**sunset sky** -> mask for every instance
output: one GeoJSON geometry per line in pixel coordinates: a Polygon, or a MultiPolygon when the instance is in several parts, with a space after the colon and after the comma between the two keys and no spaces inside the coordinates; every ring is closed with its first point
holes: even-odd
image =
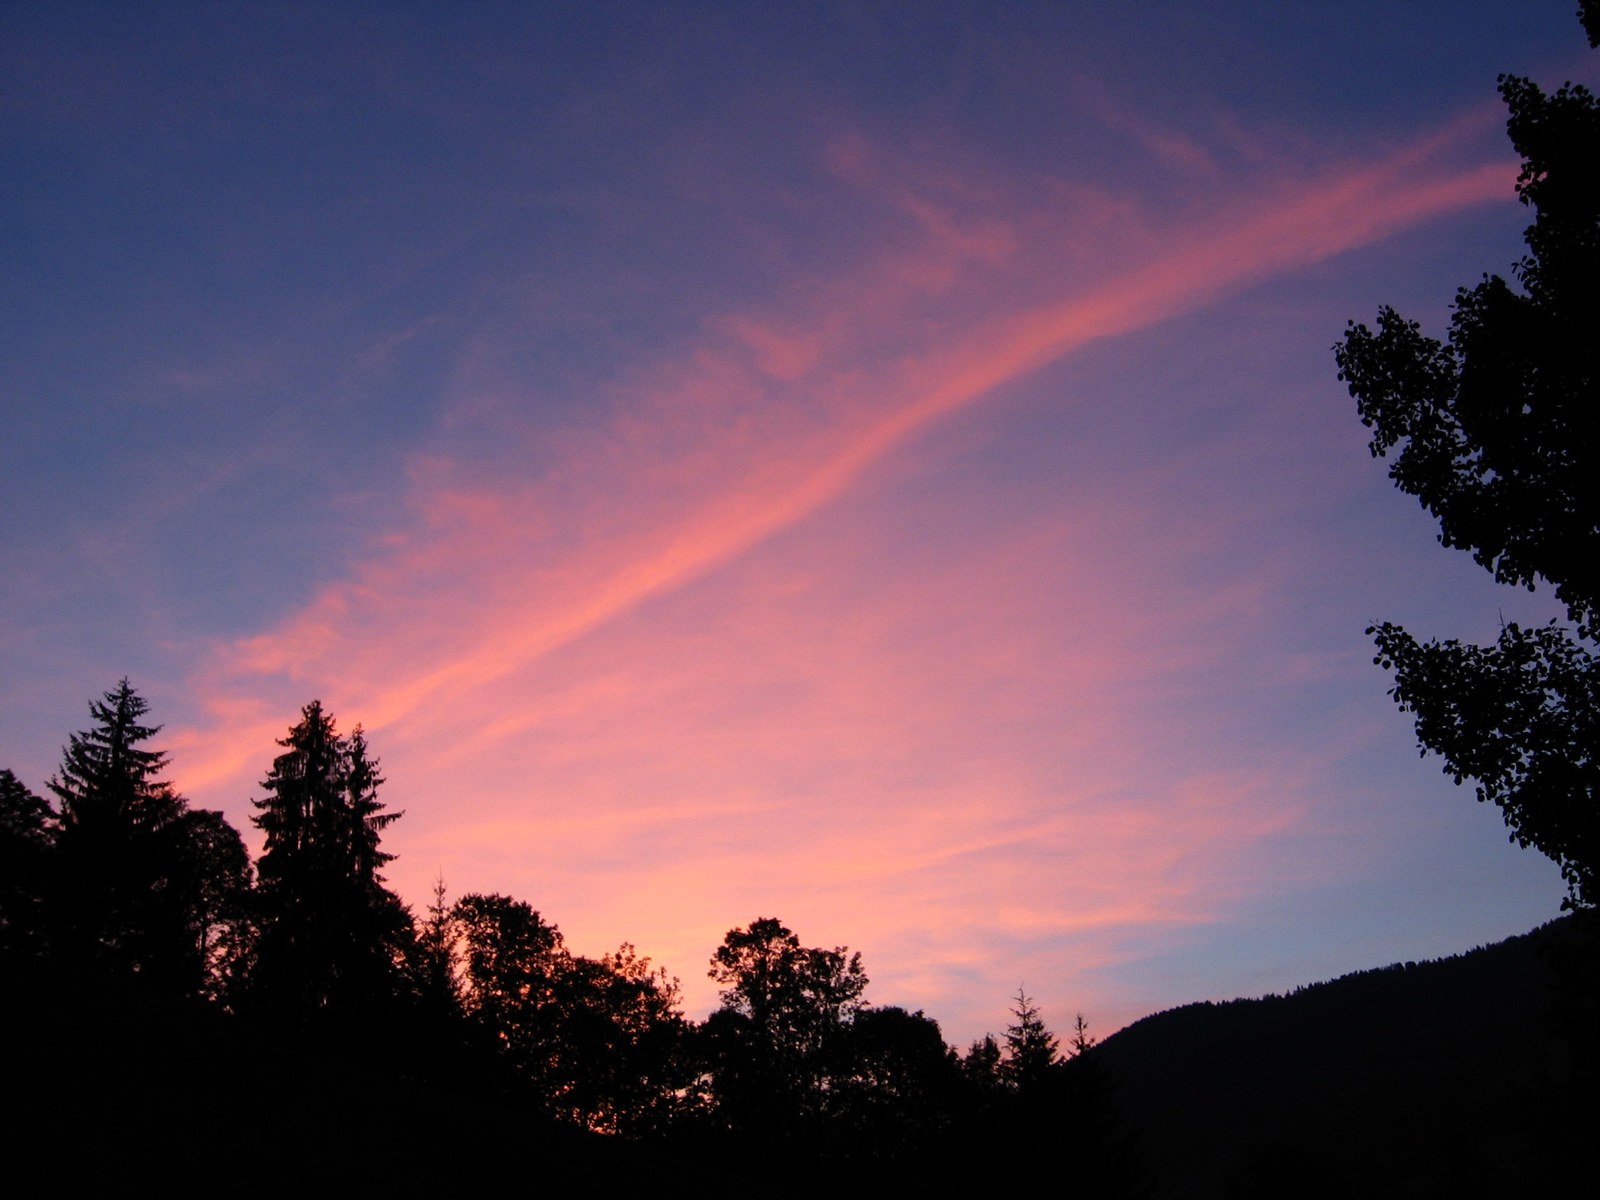
{"type": "Polygon", "coordinates": [[[1504,620],[1547,620],[1550,597],[1498,588],[1373,461],[1329,347],[1386,301],[1441,333],[1455,288],[1511,266],[1525,225],[1494,78],[1597,79],[1569,0],[1497,4],[7,4],[0,12],[0,763],[40,791],[90,699],[126,675],[151,702],[180,789],[245,829],[275,744],[312,697],[367,733],[388,777],[390,884],[419,907],[432,883],[529,899],[585,954],[630,942],[681,978],[692,1015],[716,1003],[705,960],[729,927],[776,915],[810,944],[861,949],[875,1002],[926,1009],[955,1043],[1001,1027],[1020,984],[1059,1029],[1080,1009],[1098,1033],[1187,1000],[1263,993],[1373,965],[1458,952],[1558,916],[1559,873],[1417,751],[1362,629],[1389,618],[1423,634],[1487,640],[1504,620]]]}

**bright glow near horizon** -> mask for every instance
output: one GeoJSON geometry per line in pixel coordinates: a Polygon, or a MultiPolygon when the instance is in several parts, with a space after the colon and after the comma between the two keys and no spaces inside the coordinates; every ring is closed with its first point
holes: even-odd
{"type": "Polygon", "coordinates": [[[452,892],[501,890],[532,901],[588,954],[628,941],[682,977],[694,1013],[715,1002],[703,964],[727,927],[778,915],[809,943],[861,948],[876,1001],[925,1008],[959,1042],[1004,1024],[1007,998],[1023,982],[1059,1028],[1081,1009],[1102,1034],[1159,1006],[1266,990],[1401,958],[1456,952],[1557,915],[1559,877],[1415,752],[1360,630],[1380,616],[1443,635],[1481,636],[1499,616],[1547,614],[1547,598],[1500,592],[1465,558],[1433,547],[1430,523],[1371,460],[1327,349],[1344,324],[1390,301],[1438,326],[1454,286],[1511,264],[1524,222],[1491,85],[1498,70],[1528,71],[1548,85],[1587,69],[1571,17],[1486,4],[1426,45],[1382,5],[1356,43],[1321,19],[1175,6],[1147,30],[1071,6],[982,22],[965,7],[717,11],[624,5],[593,21],[494,8],[444,21],[422,7],[384,24],[264,7],[235,24],[19,7],[5,17],[5,300],[6,561],[0,761],[39,788],[88,698],[125,673],[152,701],[184,792],[246,826],[249,798],[301,703],[318,696],[345,726],[364,723],[390,782],[392,882],[415,905],[441,870],[452,892]]]}

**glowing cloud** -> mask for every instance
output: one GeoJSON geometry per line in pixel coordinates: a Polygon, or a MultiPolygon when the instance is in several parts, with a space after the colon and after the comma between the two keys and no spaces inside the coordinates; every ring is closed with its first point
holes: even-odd
{"type": "MultiPolygon", "coordinates": [[[[761,370],[798,392],[793,415],[736,411],[749,394],[774,399],[718,345],[696,349],[677,370],[678,386],[642,394],[640,408],[530,494],[518,480],[503,480],[487,492],[460,489],[420,471],[414,503],[424,532],[404,531],[287,625],[243,644],[227,655],[218,676],[282,675],[329,691],[373,729],[382,729],[531,663],[663,591],[681,586],[818,510],[917,429],[1092,341],[1143,328],[1266,278],[1377,240],[1432,216],[1508,196],[1516,167],[1501,162],[1452,171],[1430,166],[1437,141],[1371,165],[1278,192],[1198,229],[1175,231],[1156,256],[1069,299],[996,318],[982,313],[952,348],[914,350],[884,365],[852,346],[856,362],[816,363],[815,339],[784,337],[751,318],[729,317],[726,326],[753,349],[761,370]],[[559,564],[529,552],[529,538],[549,528],[557,493],[585,474],[604,481],[572,535],[581,542],[559,564]],[[462,631],[446,647],[428,648],[442,626],[462,631]],[[388,619],[429,635],[395,639],[388,619]],[[536,599],[532,584],[548,596],[554,579],[563,604],[536,599]],[[709,481],[684,505],[684,485],[709,481]],[[620,496],[609,488],[621,478],[632,482],[620,496]],[[380,644],[384,667],[371,663],[380,644]],[[662,444],[682,457],[662,458],[662,444]]],[[[195,785],[237,768],[239,750],[218,748],[210,762],[193,761],[187,768],[195,785]]],[[[882,310],[831,314],[833,328],[884,323],[882,310]]],[[[885,302],[881,290],[862,288],[873,305],[885,302]]]]}
{"type": "MultiPolygon", "coordinates": [[[[864,515],[806,532],[919,431],[1092,342],[1147,328],[1241,290],[1466,206],[1507,198],[1512,164],[1451,166],[1449,135],[1370,163],[1300,179],[1223,179],[1186,217],[1158,225],[1131,205],[960,214],[910,190],[883,186],[884,200],[917,230],[845,278],[804,282],[787,308],[723,315],[678,355],[602,389],[603,421],[555,434],[528,428],[481,457],[417,456],[405,514],[340,578],[279,627],[217,650],[196,681],[212,719],[175,740],[182,785],[196,796],[236,796],[261,770],[294,707],[312,695],[373,732],[408,815],[403,871],[425,880],[441,864],[460,887],[529,888],[579,940],[628,937],[689,977],[691,1002],[709,1001],[692,967],[726,927],[770,908],[873,950],[917,944],[918,954],[885,955],[886,979],[922,1004],[950,1003],[957,981],[1025,944],[1077,945],[1080,965],[1114,958],[1115,929],[1199,921],[1228,888],[1223,847],[1259,842],[1295,820],[1292,779],[1311,770],[1303,760],[1236,768],[1209,757],[1158,771],[1133,803],[1120,803],[1144,689],[1184,667],[1184,640],[1204,621],[1249,604],[1252,579],[1177,618],[1160,596],[1180,585],[1174,572],[1104,599],[1095,639],[1041,650],[1010,640],[984,579],[1043,580],[1029,538],[1051,544],[1050,559],[1109,577],[1130,571],[1104,513],[1075,528],[1059,514],[994,549],[1007,561],[944,565],[936,599],[926,573],[867,602],[826,594],[830,561],[844,552],[860,571],[872,552],[840,547],[879,518],[864,515]],[[1021,736],[963,700],[976,679],[997,693],[996,714],[1048,709],[1052,727],[1097,732],[1093,754],[1063,738],[1073,781],[1017,773],[1021,736]],[[915,645],[895,643],[886,613],[943,611],[945,628],[915,645]],[[930,643],[962,648],[960,678],[930,678],[930,643]],[[966,580],[990,608],[951,607],[951,578],[966,580]],[[1073,880],[1041,899],[1041,870],[1073,880]]],[[[515,393],[461,392],[459,412],[495,411],[502,430],[517,427],[515,393]]],[[[871,151],[858,144],[834,150],[835,171],[867,180],[871,151]]]]}

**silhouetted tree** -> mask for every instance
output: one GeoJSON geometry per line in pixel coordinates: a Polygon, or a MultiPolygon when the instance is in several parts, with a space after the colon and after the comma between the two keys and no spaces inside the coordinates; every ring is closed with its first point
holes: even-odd
{"type": "Polygon", "coordinates": [[[254,823],[265,833],[256,908],[259,926],[243,1004],[292,1025],[323,1025],[346,1032],[356,1025],[384,1019],[409,992],[404,967],[413,931],[409,912],[386,886],[378,869],[394,857],[379,850],[381,832],[401,814],[384,812],[377,791],[383,781],[359,727],[348,737],[339,735],[333,718],[315,700],[302,710],[302,718],[278,744],[284,747],[262,785],[268,795],[255,801],[254,823]]]}
{"type": "Polygon", "coordinates": [[[514,1090],[527,1084],[556,1106],[558,1046],[558,986],[565,967],[566,953],[561,933],[528,904],[500,894],[467,894],[453,906],[452,919],[461,942],[463,1006],[480,1050],[501,1066],[502,1088],[514,1090]]]}
{"type": "Polygon", "coordinates": [[[166,755],[143,746],[160,728],[139,723],[149,708],[124,679],[100,701],[89,702],[94,726],[71,736],[59,771],[47,784],[60,802],[60,876],[52,903],[59,949],[73,957],[99,960],[137,970],[155,949],[149,942],[168,942],[169,929],[152,930],[151,885],[159,871],[152,860],[155,836],[177,819],[184,807],[170,785],[158,778],[166,765],[166,755]]]}
{"type": "Polygon", "coordinates": [[[961,1070],[956,1053],[945,1044],[938,1023],[920,1011],[912,1013],[898,1007],[863,1007],[852,1017],[839,1040],[829,1082],[829,1117],[835,1133],[830,1140],[852,1156],[903,1162],[934,1152],[937,1141],[951,1130],[960,1108],[961,1070]]]}
{"type": "Polygon", "coordinates": [[[836,1045],[848,1021],[859,1009],[867,980],[857,955],[840,946],[830,950],[801,947],[797,937],[776,919],[763,918],[729,932],[713,956],[709,975],[724,986],[722,1007],[708,1018],[704,1033],[710,1059],[711,1087],[720,1120],[728,1127],[759,1140],[814,1138],[824,1111],[830,1067],[836,1056],[836,1045]]]}
{"type": "Polygon", "coordinates": [[[198,991],[212,999],[224,1000],[231,977],[240,969],[242,957],[247,953],[252,897],[253,870],[241,836],[219,811],[190,809],[179,818],[172,835],[172,871],[167,881],[168,901],[184,915],[189,941],[198,951],[201,973],[198,991]]]}
{"type": "Polygon", "coordinates": [[[973,1040],[967,1053],[960,1061],[962,1074],[977,1092],[985,1094],[1000,1092],[1005,1085],[1001,1069],[1003,1060],[1003,1053],[999,1044],[992,1034],[985,1034],[982,1038],[973,1040]]]}
{"type": "Polygon", "coordinates": [[[955,1141],[970,1150],[940,1167],[943,1174],[969,1187],[993,1191],[1035,1185],[1044,1162],[1067,1194],[1100,1200],[1125,1200],[1147,1194],[1149,1189],[1135,1141],[1124,1125],[1116,1101],[1114,1080],[1100,1058],[1081,1013],[1064,1055],[1033,1000],[1020,988],[1012,1006],[1013,1021],[1000,1044],[991,1035],[975,1041],[959,1065],[964,1091],[956,1111],[955,1141]]]}
{"type": "MultiPolygon", "coordinates": [[[[1380,664],[1396,673],[1392,694],[1403,711],[1414,712],[1422,750],[1439,753],[1456,781],[1478,780],[1478,799],[1499,805],[1516,841],[1539,849],[1560,864],[1573,904],[1592,907],[1600,897],[1600,758],[1600,668],[1589,646],[1600,632],[1600,208],[1600,106],[1585,88],[1568,84],[1548,96],[1528,79],[1502,75],[1499,89],[1509,109],[1508,133],[1523,162],[1517,194],[1537,215],[1525,235],[1530,253],[1514,268],[1520,291],[1496,275],[1458,293],[1447,343],[1431,339],[1389,307],[1380,311],[1377,331],[1352,323],[1335,356],[1379,457],[1399,447],[1390,476],[1439,520],[1443,545],[1466,549],[1501,582],[1534,587],[1540,579],[1552,585],[1577,629],[1507,627],[1492,648],[1417,639],[1392,622],[1372,626],[1380,664]]],[[[1592,47],[1600,36],[1600,9],[1586,0],[1581,14],[1592,47]]]]}
{"type": "Polygon", "coordinates": [[[507,1095],[527,1097],[552,1116],[599,1131],[629,1134],[660,1132],[671,1120],[679,1092],[692,1081],[693,1066],[682,1055],[684,1024],[677,1006],[677,985],[628,946],[597,960],[570,955],[559,931],[528,904],[504,895],[464,895],[451,914],[461,945],[463,1006],[481,1052],[501,1065],[500,1086],[507,1095]]]}
{"type": "Polygon", "coordinates": [[[1016,1021],[1006,1029],[1004,1058],[1000,1066],[1001,1077],[1018,1089],[1026,1089],[1040,1084],[1048,1078],[1051,1069],[1059,1060],[1059,1042],[1044,1023],[1039,1009],[1020,987],[1011,1009],[1016,1021]]]}
{"type": "Polygon", "coordinates": [[[458,931],[453,909],[445,903],[446,888],[442,876],[436,881],[426,918],[420,922],[413,945],[412,974],[421,1013],[425,1021],[445,1026],[461,1014],[462,998],[461,987],[457,974],[460,965],[457,947],[458,931]]]}
{"type": "Polygon", "coordinates": [[[595,1131],[633,1135],[660,1134],[694,1101],[684,1095],[694,1081],[697,1065],[686,1056],[686,1024],[680,1012],[678,983],[627,944],[597,960],[573,956],[559,990],[563,1015],[561,1032],[569,1090],[563,1115],[595,1131]]]}
{"type": "Polygon", "coordinates": [[[1074,1032],[1068,1043],[1068,1058],[1076,1058],[1097,1045],[1097,1040],[1088,1033],[1088,1027],[1083,1015],[1080,1011],[1075,1016],[1074,1032]]]}
{"type": "Polygon", "coordinates": [[[224,928],[236,920],[250,875],[249,860],[239,835],[218,812],[192,809],[161,776],[168,762],[165,753],[144,748],[160,727],[141,724],[149,706],[124,679],[100,701],[89,703],[94,727],[71,736],[58,772],[47,785],[60,801],[57,871],[49,900],[56,951],[143,975],[188,992],[205,992],[216,951],[226,939],[224,928]]]}
{"type": "Polygon", "coordinates": [[[53,865],[57,827],[56,816],[45,801],[33,793],[7,769],[0,769],[0,951],[40,953],[48,948],[45,902],[53,865]]]}
{"type": "Polygon", "coordinates": [[[1134,1133],[1125,1125],[1117,1101],[1117,1082],[1100,1053],[1081,1012],[1077,1014],[1066,1057],[1054,1065],[1057,1118],[1066,1129],[1067,1155],[1076,1193],[1085,1197],[1125,1200],[1149,1194],[1150,1183],[1134,1133]]]}

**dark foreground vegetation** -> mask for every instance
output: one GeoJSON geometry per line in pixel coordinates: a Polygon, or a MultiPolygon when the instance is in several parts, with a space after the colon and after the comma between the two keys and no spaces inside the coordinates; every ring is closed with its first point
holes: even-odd
{"type": "Polygon", "coordinates": [[[169,1187],[253,1194],[299,1178],[344,1177],[366,1190],[415,1191],[468,1169],[477,1180],[678,1161],[768,1173],[774,1160],[787,1164],[764,1190],[799,1195],[834,1189],[840,1171],[853,1180],[1024,1181],[1037,1165],[998,1152],[1017,1137],[1071,1158],[1080,1195],[1120,1197],[1146,1190],[1132,1140],[1116,1115],[1112,1084],[1082,1023],[1065,1049],[1019,991],[1012,1026],[958,1054],[924,1013],[869,1005],[860,954],[808,946],[772,917],[730,931],[709,961],[723,1004],[702,1023],[681,1013],[676,982],[627,945],[594,959],[571,952],[557,927],[524,900],[474,892],[449,903],[441,881],[426,911],[416,915],[384,884],[382,834],[396,818],[378,797],[384,778],[359,726],[346,735],[315,701],[283,738],[254,807],[264,849],[255,863],[222,814],[194,808],[168,784],[145,702],[125,680],[90,707],[92,727],[71,737],[45,799],[0,771],[0,953],[4,954],[8,1085],[38,1099],[11,1152],[66,1177],[156,1175],[169,1187]]]}
{"type": "Polygon", "coordinates": [[[689,1175],[666,1156],[427,1085],[233,1016],[214,1004],[181,997],[140,980],[53,960],[11,958],[0,994],[1,1050],[9,1112],[0,1135],[9,1196],[167,1195],[277,1197],[295,1195],[454,1195],[470,1183],[473,1191],[565,1187],[618,1175],[684,1181],[689,1175]]]}
{"type": "Polygon", "coordinates": [[[5,1128],[7,1161],[69,1193],[114,1180],[186,1193],[257,1195],[316,1180],[358,1193],[426,1194],[460,1186],[579,1186],[609,1194],[647,1173],[676,1191],[707,1174],[764,1179],[763,1192],[798,1195],[939,1183],[971,1189],[1035,1185],[1042,1169],[1070,1196],[1538,1196],[1578,1192],[1593,1175],[1596,914],[1587,908],[1533,934],[1450,960],[1369,971],[1279,997],[1190,1006],[1145,1019],[1096,1046],[1081,1023],[1063,1046],[1020,992],[1009,1028],[958,1053],[924,1013],[867,1004],[863,963],[845,948],[810,948],[774,918],[731,930],[709,960],[723,1004],[701,1023],[680,1012],[677,984],[626,945],[596,959],[572,953],[555,926],[522,900],[470,893],[449,904],[442,883],[419,915],[384,886],[379,767],[359,729],[345,736],[316,703],[287,734],[255,804],[265,850],[254,864],[221,814],[194,809],[166,783],[144,702],[125,681],[92,707],[93,727],[71,737],[46,801],[0,771],[0,1017],[8,1091],[27,1102],[5,1128]]]}
{"type": "MultiPolygon", "coordinates": [[[[580,1189],[597,1194],[700,1189],[709,1179],[758,1181],[762,1194],[803,1196],[925,1186],[974,1191],[1049,1184],[1070,1197],[1503,1197],[1587,1194],[1600,1111],[1581,1050],[1596,1021],[1591,994],[1570,989],[1573,962],[1594,962],[1593,913],[1579,912],[1532,934],[1441,962],[1396,965],[1264,999],[1193,1005],[1146,1018],[1096,1046],[1080,1026],[1064,1049],[1021,995],[1011,1028],[958,1054],[924,1014],[867,1005],[859,955],[808,947],[770,918],[730,932],[711,960],[725,1003],[703,1023],[682,1016],[673,984],[627,948],[595,960],[572,954],[533,908],[503,896],[471,895],[413,918],[378,876],[376,763],[312,705],[267,779],[304,779],[306,722],[325,721],[326,742],[362,765],[357,803],[344,767],[300,795],[305,842],[329,848],[304,885],[327,907],[303,912],[279,883],[294,860],[254,873],[213,813],[195,820],[222,866],[170,849],[189,809],[167,789],[149,808],[161,821],[121,825],[121,871],[92,904],[62,891],[81,886],[66,816],[0,775],[1,930],[0,1047],[8,1095],[23,1102],[4,1126],[6,1165],[19,1194],[86,1194],[105,1189],[255,1197],[302,1186],[359,1195],[580,1189]]],[[[94,710],[103,722],[68,745],[67,763],[91,762],[85,743],[107,750],[66,812],[79,822],[118,777],[107,763],[160,763],[116,742],[115,713],[141,711],[125,685],[94,710]]],[[[119,794],[133,812],[163,786],[148,778],[119,794]]]]}

